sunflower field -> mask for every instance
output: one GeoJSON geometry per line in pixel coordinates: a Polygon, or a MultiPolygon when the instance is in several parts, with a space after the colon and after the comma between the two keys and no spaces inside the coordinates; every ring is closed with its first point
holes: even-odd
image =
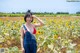
{"type": "MultiPolygon", "coordinates": [[[[80,53],[80,16],[76,17],[71,16],[67,16],[61,17],[63,16],[58,16],[54,17],[54,16],[52,17],[40,17],[38,18],[42,19],[45,24],[44,26],[39,27],[35,28],[37,29],[37,31],[36,35],[38,48],[37,49],[37,53],[80,53]]],[[[25,23],[23,19],[23,17],[1,17],[0,20],[0,48],[5,48],[5,53],[21,53],[20,37],[21,36],[20,33],[20,29],[21,25],[25,23]]],[[[34,18],[33,24],[37,23],[39,22],[35,19],[34,18]]]]}

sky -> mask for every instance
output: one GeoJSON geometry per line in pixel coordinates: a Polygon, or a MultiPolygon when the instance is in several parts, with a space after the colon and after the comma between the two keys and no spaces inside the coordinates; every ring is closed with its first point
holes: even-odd
{"type": "Polygon", "coordinates": [[[67,2],[67,0],[0,0],[0,12],[25,12],[29,9],[33,12],[54,12],[52,13],[60,12],[64,12],[75,13],[79,11],[80,11],[80,2],[67,2]]]}

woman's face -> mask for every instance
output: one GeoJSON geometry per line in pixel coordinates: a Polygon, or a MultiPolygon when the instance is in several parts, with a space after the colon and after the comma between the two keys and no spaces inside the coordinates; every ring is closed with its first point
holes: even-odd
{"type": "Polygon", "coordinates": [[[27,17],[26,20],[28,23],[31,23],[32,19],[32,17],[27,17]]]}

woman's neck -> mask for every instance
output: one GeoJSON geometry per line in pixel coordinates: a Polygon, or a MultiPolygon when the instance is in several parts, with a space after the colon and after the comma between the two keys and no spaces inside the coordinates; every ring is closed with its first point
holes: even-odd
{"type": "Polygon", "coordinates": [[[26,25],[30,26],[32,24],[27,22],[26,21],[26,25]]]}

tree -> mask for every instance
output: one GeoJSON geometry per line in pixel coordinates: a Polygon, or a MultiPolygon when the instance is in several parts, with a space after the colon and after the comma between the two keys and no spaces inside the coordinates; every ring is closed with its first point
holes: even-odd
{"type": "Polygon", "coordinates": [[[76,14],[80,14],[80,12],[76,12],[76,14]]]}
{"type": "Polygon", "coordinates": [[[12,12],[12,14],[15,14],[15,12],[12,12]]]}

